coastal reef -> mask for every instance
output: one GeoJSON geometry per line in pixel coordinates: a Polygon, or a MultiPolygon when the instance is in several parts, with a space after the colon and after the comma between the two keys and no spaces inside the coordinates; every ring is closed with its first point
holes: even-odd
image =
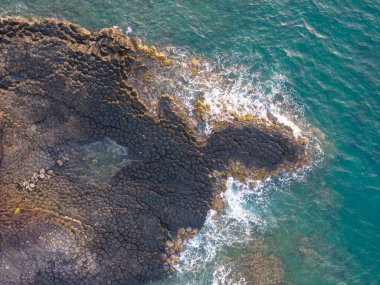
{"type": "Polygon", "coordinates": [[[52,19],[7,18],[0,19],[0,284],[140,284],[164,278],[173,272],[171,259],[182,249],[183,240],[194,236],[204,223],[207,213],[214,205],[223,189],[223,179],[230,173],[244,172],[243,177],[260,173],[262,177],[275,173],[283,169],[294,170],[302,166],[307,159],[307,144],[294,136],[289,128],[278,123],[266,124],[249,117],[219,122],[208,137],[198,136],[193,123],[183,106],[167,93],[149,100],[149,96],[140,97],[138,87],[149,81],[147,74],[177,63],[155,48],[143,44],[138,39],[128,37],[115,27],[93,32],[68,22],[52,19]]]}

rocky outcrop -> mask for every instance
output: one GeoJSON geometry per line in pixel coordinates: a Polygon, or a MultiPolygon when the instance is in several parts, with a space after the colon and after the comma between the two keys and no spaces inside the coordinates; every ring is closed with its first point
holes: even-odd
{"type": "Polygon", "coordinates": [[[139,96],[134,83],[142,80],[140,74],[150,69],[174,63],[155,48],[142,45],[140,41],[129,38],[116,29],[103,29],[94,33],[68,22],[51,19],[43,20],[19,18],[5,18],[0,21],[0,284],[137,284],[166,277],[171,271],[170,263],[165,258],[168,241],[179,233],[173,248],[183,241],[182,229],[191,229],[192,234],[203,225],[207,213],[217,196],[218,176],[214,173],[226,173],[237,161],[247,169],[273,172],[284,167],[297,168],[305,161],[305,145],[300,144],[287,129],[280,125],[267,127],[249,120],[222,123],[207,139],[199,140],[192,130],[191,124],[180,106],[169,95],[163,95],[156,104],[157,111],[151,110],[139,96]],[[37,179],[28,190],[21,184],[43,169],[50,170],[52,174],[48,179],[37,179]],[[98,171],[105,173],[101,179],[90,179],[98,171]]]}

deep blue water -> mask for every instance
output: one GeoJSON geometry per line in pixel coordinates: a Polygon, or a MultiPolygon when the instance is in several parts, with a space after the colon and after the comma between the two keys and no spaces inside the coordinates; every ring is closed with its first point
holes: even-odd
{"type": "MultiPolygon", "coordinates": [[[[61,1],[49,0],[0,0],[0,14],[16,14],[65,18],[92,29],[116,25],[152,43],[163,46],[170,45],[184,48],[225,68],[244,67],[244,77],[257,86],[262,100],[271,100],[315,138],[314,146],[321,149],[312,168],[294,179],[273,179],[254,191],[248,189],[246,194],[232,195],[237,205],[226,218],[239,221],[230,229],[236,233],[223,233],[227,237],[262,237],[265,244],[265,251],[277,256],[283,264],[287,284],[380,284],[380,42],[380,2],[375,0],[303,1],[266,1],[211,0],[207,1],[151,0],[142,1],[114,0],[61,1]],[[238,214],[244,215],[240,220],[238,214]]],[[[232,246],[221,238],[212,250],[216,257],[197,259],[198,264],[190,268],[184,264],[171,282],[177,284],[232,284],[227,273],[221,269],[231,255],[248,246],[244,240],[232,246]]],[[[208,223],[200,234],[197,248],[211,246],[206,239],[219,223],[208,223]]],[[[193,245],[185,254],[210,254],[199,252],[193,245]]]]}

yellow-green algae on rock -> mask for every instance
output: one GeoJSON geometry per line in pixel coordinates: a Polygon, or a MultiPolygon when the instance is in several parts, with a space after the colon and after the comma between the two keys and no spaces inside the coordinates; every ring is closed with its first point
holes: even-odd
{"type": "MultiPolygon", "coordinates": [[[[173,236],[175,247],[187,236],[193,236],[203,225],[208,211],[217,202],[223,175],[242,171],[244,176],[257,173],[277,173],[281,168],[295,169],[301,166],[307,158],[306,146],[298,141],[290,130],[279,124],[265,125],[248,118],[227,122],[221,122],[207,139],[198,139],[182,107],[171,96],[164,94],[158,100],[155,110],[149,109],[132,83],[143,79],[137,74],[175,62],[155,48],[146,46],[136,39],[129,38],[116,29],[103,29],[98,32],[91,32],[69,22],[50,19],[5,18],[0,20],[0,270],[0,284],[101,284],[140,284],[151,280],[162,279],[172,272],[169,260],[174,249],[166,248],[173,236]],[[119,160],[117,156],[107,162],[117,167],[110,178],[99,180],[83,179],[87,168],[80,151],[89,149],[98,141],[128,149],[128,160],[119,160]],[[26,189],[24,181],[34,186],[26,189]],[[189,229],[189,235],[183,234],[184,229],[189,229]]],[[[95,157],[91,163],[99,163],[95,157]]]]}

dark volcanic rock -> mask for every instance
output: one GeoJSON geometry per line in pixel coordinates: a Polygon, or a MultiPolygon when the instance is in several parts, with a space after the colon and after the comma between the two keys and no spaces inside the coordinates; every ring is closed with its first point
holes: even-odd
{"type": "Polygon", "coordinates": [[[305,150],[285,128],[266,128],[248,121],[222,124],[206,141],[198,140],[188,126],[186,117],[170,97],[165,95],[158,105],[158,117],[148,109],[131,84],[140,70],[172,62],[156,50],[143,46],[114,29],[104,29],[96,33],[92,33],[73,24],[54,20],[29,20],[22,18],[4,18],[0,23],[0,284],[135,284],[165,277],[171,270],[164,258],[165,244],[181,228],[200,229],[217,193],[215,172],[225,172],[232,163],[237,161],[249,169],[263,169],[269,172],[285,167],[298,167],[304,158],[305,150]],[[91,179],[91,175],[104,169],[105,173],[100,179],[91,179]],[[51,175],[36,177],[40,170],[45,168],[51,175]],[[111,154],[109,149],[114,147],[118,150],[111,154]],[[30,182],[34,187],[25,188],[30,182]]]}

